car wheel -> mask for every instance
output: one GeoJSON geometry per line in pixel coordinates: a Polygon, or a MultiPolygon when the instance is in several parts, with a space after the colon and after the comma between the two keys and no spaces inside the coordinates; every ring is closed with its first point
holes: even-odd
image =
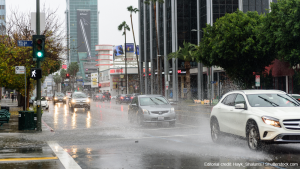
{"type": "Polygon", "coordinates": [[[176,121],[171,121],[170,123],[169,121],[169,126],[174,127],[176,123],[176,121]]]}
{"type": "Polygon", "coordinates": [[[259,131],[257,126],[254,122],[250,122],[247,126],[247,130],[246,133],[248,145],[251,150],[256,150],[254,151],[261,150],[263,146],[263,143],[260,138],[259,131]]]}
{"type": "Polygon", "coordinates": [[[213,142],[218,143],[220,142],[221,138],[221,134],[218,122],[216,119],[212,119],[211,124],[211,137],[213,142]]]}
{"type": "Polygon", "coordinates": [[[138,124],[142,126],[144,125],[144,118],[142,114],[138,114],[137,119],[137,124],[138,124]]]}

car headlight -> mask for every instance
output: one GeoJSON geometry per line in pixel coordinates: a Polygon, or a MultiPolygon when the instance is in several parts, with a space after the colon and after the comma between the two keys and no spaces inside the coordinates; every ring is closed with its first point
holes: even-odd
{"type": "Polygon", "coordinates": [[[281,126],[279,120],[275,118],[267,116],[262,116],[262,120],[265,121],[263,122],[269,125],[273,125],[272,126],[281,128],[281,126]]]}
{"type": "Polygon", "coordinates": [[[63,98],[66,99],[66,97],[63,98]]]}
{"type": "Polygon", "coordinates": [[[90,102],[89,98],[88,100],[87,98],[86,102],[90,102]]]}
{"type": "Polygon", "coordinates": [[[57,100],[57,97],[53,98],[56,100],[57,100]]]}
{"type": "Polygon", "coordinates": [[[145,114],[150,114],[148,110],[144,109],[142,109],[144,115],[145,114]]]}
{"type": "Polygon", "coordinates": [[[71,102],[73,103],[77,103],[76,102],[73,98],[71,102]]]}
{"type": "Polygon", "coordinates": [[[175,109],[173,108],[171,108],[170,111],[171,113],[175,113],[175,109]]]}

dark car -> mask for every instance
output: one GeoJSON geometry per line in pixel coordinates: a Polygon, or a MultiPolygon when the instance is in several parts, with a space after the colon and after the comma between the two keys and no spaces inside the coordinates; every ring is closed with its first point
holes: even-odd
{"type": "Polygon", "coordinates": [[[104,95],[102,94],[95,94],[93,97],[93,101],[104,101],[104,95]]]}
{"type": "Polygon", "coordinates": [[[58,93],[58,92],[54,94],[53,104],[55,104],[59,102],[64,102],[62,103],[66,104],[66,99],[67,99],[65,95],[62,93],[58,93]]]}
{"type": "Polygon", "coordinates": [[[127,104],[131,103],[131,102],[134,97],[132,95],[126,94],[128,95],[124,94],[121,94],[117,96],[116,100],[116,104],[127,103],[127,104]]]}
{"type": "Polygon", "coordinates": [[[111,94],[108,92],[104,92],[103,95],[102,99],[103,97],[103,101],[110,101],[111,99],[111,94]]]}
{"type": "Polygon", "coordinates": [[[128,113],[128,119],[131,123],[135,121],[137,121],[138,124],[142,125],[146,123],[153,123],[162,124],[162,122],[168,122],[170,126],[174,126],[176,121],[176,115],[174,107],[171,104],[166,98],[160,95],[140,95],[136,97],[134,97],[134,98],[129,106],[128,113]]]}

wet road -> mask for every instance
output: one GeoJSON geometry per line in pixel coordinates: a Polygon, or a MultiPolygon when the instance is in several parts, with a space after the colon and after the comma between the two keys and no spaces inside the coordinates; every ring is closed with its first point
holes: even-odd
{"type": "Polygon", "coordinates": [[[245,140],[237,138],[225,137],[223,144],[215,144],[211,141],[209,123],[209,113],[203,112],[186,112],[187,108],[182,107],[176,111],[177,115],[177,122],[175,127],[170,127],[168,123],[158,126],[155,124],[148,124],[141,126],[135,123],[132,124],[128,122],[127,112],[128,104],[116,105],[113,100],[111,103],[107,102],[92,102],[90,111],[86,112],[82,109],[78,109],[73,113],[69,112],[67,106],[59,103],[54,106],[51,102],[49,110],[44,112],[43,119],[48,126],[54,130],[50,135],[37,137],[32,139],[47,141],[53,141],[62,147],[76,162],[82,168],[125,168],[147,169],[153,168],[157,169],[178,168],[188,169],[211,168],[243,168],[249,166],[246,168],[299,168],[298,165],[300,154],[300,149],[299,144],[277,145],[270,146],[268,150],[259,152],[250,151],[245,140]]]}

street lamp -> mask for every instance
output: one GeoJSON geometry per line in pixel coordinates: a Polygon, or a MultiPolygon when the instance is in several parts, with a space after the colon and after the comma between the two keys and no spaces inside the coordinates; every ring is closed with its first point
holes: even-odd
{"type": "MultiPolygon", "coordinates": [[[[213,85],[212,83],[212,79],[211,78],[213,74],[213,72],[212,67],[207,67],[208,74],[209,76],[208,84],[209,90],[208,88],[210,95],[209,93],[210,97],[209,96],[210,104],[211,106],[212,102],[211,104],[212,99],[212,95],[213,93],[212,86],[210,86],[210,84],[213,85]]],[[[205,32],[201,30],[192,29],[191,31],[199,31],[203,33],[205,32]]],[[[198,73],[200,73],[199,71],[198,73]]]]}

